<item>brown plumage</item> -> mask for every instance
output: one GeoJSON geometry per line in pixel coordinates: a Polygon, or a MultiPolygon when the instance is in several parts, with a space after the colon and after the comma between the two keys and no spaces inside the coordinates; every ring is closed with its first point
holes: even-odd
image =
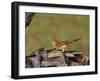
{"type": "Polygon", "coordinates": [[[79,39],[76,39],[72,41],[66,40],[68,41],[59,41],[55,39],[50,41],[50,42],[54,48],[62,50],[64,53],[65,49],[66,48],[72,43],[80,40],[82,38],[77,38],[79,39]]]}

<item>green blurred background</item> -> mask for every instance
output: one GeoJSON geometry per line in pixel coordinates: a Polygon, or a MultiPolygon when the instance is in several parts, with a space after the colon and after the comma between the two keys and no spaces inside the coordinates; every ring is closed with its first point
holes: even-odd
{"type": "Polygon", "coordinates": [[[73,43],[70,47],[65,50],[70,50],[74,51],[73,50],[81,51],[85,54],[88,55],[89,53],[89,16],[87,15],[78,15],[62,14],[58,14],[42,13],[35,13],[35,14],[32,18],[32,20],[28,27],[26,28],[25,35],[25,52],[26,56],[30,54],[31,54],[31,52],[39,48],[43,47],[49,49],[53,48],[51,44],[47,41],[54,39],[61,40],[59,41],[69,40],[73,40],[79,37],[82,37],[82,39],[78,42],[73,43]]]}

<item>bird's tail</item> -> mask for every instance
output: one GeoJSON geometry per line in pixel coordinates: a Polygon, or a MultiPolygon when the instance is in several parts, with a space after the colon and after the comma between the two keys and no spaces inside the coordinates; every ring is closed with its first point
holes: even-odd
{"type": "Polygon", "coordinates": [[[79,41],[81,38],[82,37],[78,38],[69,42],[70,45],[71,43],[79,41]]]}

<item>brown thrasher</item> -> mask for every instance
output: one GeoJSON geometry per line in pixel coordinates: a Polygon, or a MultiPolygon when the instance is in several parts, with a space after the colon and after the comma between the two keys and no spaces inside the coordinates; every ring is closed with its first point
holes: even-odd
{"type": "Polygon", "coordinates": [[[82,38],[77,38],[77,39],[70,41],[69,40],[65,41],[59,41],[55,39],[54,39],[48,42],[50,42],[54,48],[62,50],[64,53],[65,49],[66,48],[72,43],[80,40],[82,38]]]}

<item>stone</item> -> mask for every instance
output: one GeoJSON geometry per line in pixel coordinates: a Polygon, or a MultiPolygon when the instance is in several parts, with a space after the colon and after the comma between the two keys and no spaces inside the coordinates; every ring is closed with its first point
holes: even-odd
{"type": "Polygon", "coordinates": [[[72,61],[71,61],[69,66],[79,66],[80,64],[76,62],[72,61]]]}
{"type": "Polygon", "coordinates": [[[27,61],[25,64],[25,68],[33,68],[32,61],[27,59],[26,61],[27,61]]]}
{"type": "Polygon", "coordinates": [[[30,60],[31,64],[31,66],[36,67],[40,67],[41,65],[40,66],[42,58],[41,52],[42,53],[44,49],[45,48],[42,48],[38,49],[31,53],[30,56],[28,56],[26,60],[30,60]]]}
{"type": "Polygon", "coordinates": [[[70,53],[65,53],[65,56],[68,57],[74,57],[74,54],[70,53]]]}
{"type": "Polygon", "coordinates": [[[40,51],[41,57],[42,55],[42,60],[47,60],[48,58],[48,54],[46,48],[44,48],[40,51]]]}
{"type": "Polygon", "coordinates": [[[89,65],[89,57],[84,55],[82,54],[84,53],[77,51],[69,51],[61,52],[63,51],[54,50],[52,49],[48,51],[46,48],[42,48],[38,49],[34,51],[29,55],[31,56],[26,56],[26,62],[25,67],[27,68],[31,68],[46,67],[54,67],[69,66],[76,66],[85,65],[89,65]],[[52,50],[54,51],[51,51],[52,50]]]}
{"type": "Polygon", "coordinates": [[[47,60],[43,61],[42,62],[41,66],[44,67],[57,66],[55,67],[62,66],[66,66],[67,65],[65,61],[63,54],[62,56],[49,58],[47,60]]]}
{"type": "Polygon", "coordinates": [[[55,51],[57,52],[52,52],[48,54],[48,58],[59,57],[63,55],[64,54],[60,51],[55,51]]]}
{"type": "Polygon", "coordinates": [[[82,61],[82,65],[89,65],[89,57],[87,56],[83,56],[82,61]]]}

